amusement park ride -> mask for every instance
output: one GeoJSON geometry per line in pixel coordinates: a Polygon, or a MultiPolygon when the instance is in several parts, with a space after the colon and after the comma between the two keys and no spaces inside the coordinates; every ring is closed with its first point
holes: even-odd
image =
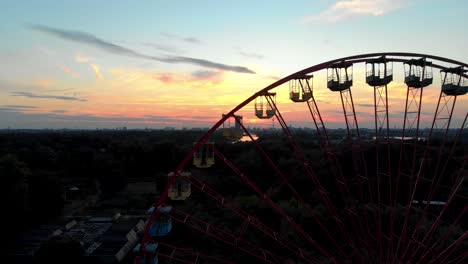
{"type": "Polygon", "coordinates": [[[156,203],[146,224],[144,236],[138,249],[137,263],[158,263],[158,257],[176,263],[237,263],[236,253],[247,256],[259,263],[314,263],[318,262],[337,263],[350,263],[360,256],[359,262],[412,263],[463,263],[468,258],[466,244],[467,232],[455,229],[466,220],[467,204],[466,186],[463,181],[466,177],[467,148],[460,144],[468,116],[467,106],[462,106],[462,115],[454,116],[457,98],[468,93],[468,64],[432,55],[393,52],[351,56],[322,63],[292,74],[257,92],[222,117],[193,147],[169,178],[169,182],[156,203]],[[282,183],[281,187],[288,190],[310,217],[320,234],[312,233],[302,226],[300,221],[276,203],[272,197],[222,153],[208,139],[219,127],[227,139],[234,141],[246,135],[253,140],[249,143],[262,158],[282,183]],[[329,222],[324,222],[291,183],[292,178],[279,169],[278,164],[252,136],[237,112],[254,101],[254,115],[261,119],[275,118],[280,125],[292,150],[292,156],[302,165],[304,174],[311,180],[311,190],[316,190],[329,222]],[[191,159],[196,169],[205,169],[214,166],[216,161],[224,164],[267,205],[281,217],[295,235],[287,234],[232,202],[229,197],[186,171],[191,159]],[[305,105],[313,123],[321,150],[331,168],[333,189],[326,189],[323,179],[318,177],[279,109],[276,100],[277,93],[271,90],[285,83],[289,84],[289,97],[292,102],[305,105]],[[345,171],[313,94],[313,73],[326,69],[328,90],[339,94],[347,135],[343,144],[350,148],[351,171],[345,171]],[[373,88],[374,139],[371,143],[363,141],[353,98],[353,65],[365,63],[365,82],[373,88]],[[222,219],[212,222],[176,208],[175,200],[189,198],[191,188],[195,188],[220,208],[239,218],[241,224],[235,229],[220,225],[222,219]],[[233,250],[230,256],[210,256],[210,252],[199,252],[195,243],[189,247],[171,245],[161,238],[170,237],[173,224],[182,225],[214,240],[217,246],[233,250]],[[389,94],[396,92],[388,89],[394,78],[393,63],[403,63],[406,88],[404,109],[400,109],[402,123],[399,137],[391,136],[389,94]],[[441,75],[439,96],[428,133],[423,134],[420,128],[424,89],[433,88],[433,69],[439,69],[441,75]],[[430,208],[431,201],[443,193],[444,201],[436,211],[430,208]],[[269,242],[261,243],[246,236],[247,229],[269,242]],[[455,176],[446,180],[446,170],[457,163],[455,176]],[[375,156],[370,159],[364,155],[370,144],[375,148],[375,156]],[[422,200],[424,206],[416,208],[414,200],[422,200]],[[449,211],[453,216],[448,223],[445,218],[449,211]],[[451,127],[453,119],[457,119],[457,127],[451,127]],[[398,212],[404,212],[404,217],[397,218],[398,212]],[[396,159],[390,154],[397,150],[396,159]],[[456,134],[449,139],[450,130],[456,134]],[[422,192],[423,185],[429,192],[422,192]],[[229,125],[232,118],[235,126],[229,125]],[[460,158],[460,145],[463,152],[460,158]],[[181,179],[188,184],[183,186],[181,179]]]}

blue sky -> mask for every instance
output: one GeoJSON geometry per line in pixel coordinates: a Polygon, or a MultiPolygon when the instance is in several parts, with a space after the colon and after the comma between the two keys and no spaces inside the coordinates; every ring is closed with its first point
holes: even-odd
{"type": "MultiPolygon", "coordinates": [[[[0,48],[0,127],[26,128],[60,127],[79,128],[112,127],[126,125],[130,127],[209,126],[225,112],[256,91],[274,81],[274,77],[281,77],[315,64],[339,57],[363,53],[390,51],[416,52],[442,56],[468,62],[468,35],[463,32],[468,24],[466,13],[468,1],[396,0],[238,1],[53,1],[44,1],[3,1],[0,13],[0,32],[3,36],[0,48]]],[[[285,98],[284,102],[285,112],[295,112],[295,108],[285,98]]],[[[325,112],[332,108],[323,107],[325,112]]]]}

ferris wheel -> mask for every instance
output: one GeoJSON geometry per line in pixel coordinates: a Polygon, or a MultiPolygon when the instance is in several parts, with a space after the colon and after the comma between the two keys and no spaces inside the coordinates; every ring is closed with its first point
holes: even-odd
{"type": "Polygon", "coordinates": [[[468,259],[467,233],[467,179],[468,143],[466,139],[467,107],[463,100],[468,92],[468,64],[432,55],[394,52],[357,55],[336,59],[307,68],[279,80],[255,93],[226,114],[196,143],[169,178],[168,183],[156,202],[149,218],[138,250],[137,263],[247,263],[461,263],[468,259]],[[280,126],[274,133],[284,144],[279,154],[244,125],[247,110],[260,120],[274,118],[280,126]],[[281,97],[286,97],[307,117],[309,126],[299,135],[287,119],[293,116],[281,111],[281,97]],[[339,139],[328,126],[329,112],[339,115],[344,128],[339,139]],[[211,138],[220,130],[233,141],[246,137],[249,142],[219,145],[211,138]],[[249,167],[239,163],[239,157],[225,151],[236,146],[248,153],[249,167]],[[330,102],[316,97],[317,89],[331,97],[336,96],[337,107],[322,107],[330,102]],[[358,107],[370,109],[369,119],[363,118],[358,107]],[[398,72],[403,76],[399,87],[393,86],[398,72]],[[371,99],[360,98],[363,89],[371,92],[371,99]],[[314,147],[304,143],[304,137],[314,138],[314,147]],[[236,125],[232,129],[226,124],[232,119],[236,125]],[[434,70],[440,70],[440,79],[434,77],[434,70]],[[217,166],[223,168],[210,172],[203,172],[217,166]],[[170,197],[187,197],[185,202],[170,197]],[[358,82],[361,73],[364,82],[358,82]],[[236,178],[237,184],[227,178],[236,178]]]}

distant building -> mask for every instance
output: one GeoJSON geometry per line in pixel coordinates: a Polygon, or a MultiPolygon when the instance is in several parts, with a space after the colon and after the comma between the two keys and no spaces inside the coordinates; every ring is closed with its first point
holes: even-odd
{"type": "Polygon", "coordinates": [[[8,253],[8,263],[33,263],[34,255],[40,247],[42,243],[48,240],[51,236],[58,235],[65,235],[77,240],[82,244],[84,251],[85,263],[91,263],[114,264],[121,263],[133,249],[140,240],[145,224],[143,220],[138,218],[132,218],[120,217],[119,213],[112,217],[93,217],[85,219],[78,219],[69,221],[66,225],[62,226],[52,225],[46,225],[25,234],[17,242],[17,246],[8,253]]]}

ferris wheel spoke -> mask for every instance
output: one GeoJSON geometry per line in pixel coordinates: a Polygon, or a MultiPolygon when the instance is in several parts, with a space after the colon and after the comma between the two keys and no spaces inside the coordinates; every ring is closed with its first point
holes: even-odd
{"type": "MultiPolygon", "coordinates": [[[[309,111],[316,128],[321,147],[326,156],[328,161],[334,169],[333,168],[333,173],[336,186],[344,203],[347,208],[345,210],[352,225],[355,238],[365,233],[361,221],[358,221],[359,225],[359,228],[357,227],[355,214],[352,213],[353,209],[356,213],[357,208],[354,202],[354,198],[351,196],[345,180],[341,166],[339,163],[329,137],[321,115],[313,94],[313,90],[310,83],[314,77],[309,75],[302,78],[298,78],[294,80],[292,93],[294,93],[294,84],[299,84],[303,94],[309,94],[311,95],[306,97],[312,100],[306,100],[309,111]],[[356,233],[360,230],[360,234],[356,233]]],[[[353,245],[354,243],[348,234],[350,245],[353,245]]],[[[342,230],[345,234],[349,233],[345,230],[342,230]]]]}
{"type": "MultiPolygon", "coordinates": [[[[258,143],[255,139],[254,141],[250,132],[246,129],[244,125],[241,124],[241,126],[244,131],[251,139],[256,148],[265,159],[273,169],[281,178],[283,182],[293,194],[296,199],[303,205],[308,212],[314,219],[314,220],[325,233],[340,251],[341,246],[338,245],[333,237],[329,233],[327,229],[321,222],[318,218],[316,214],[310,206],[305,202],[303,198],[295,189],[291,184],[288,179],[272,160],[270,157],[258,143]]],[[[344,223],[340,220],[337,214],[334,218],[338,226],[345,236],[344,238],[348,241],[349,245],[353,245],[353,242],[349,236],[348,232],[344,228],[344,223]]],[[[334,212],[330,209],[329,210],[330,212],[334,212]]]]}
{"type": "MultiPolygon", "coordinates": [[[[413,240],[418,234],[419,227],[423,225],[425,217],[426,217],[429,209],[430,204],[436,191],[439,187],[440,182],[442,178],[442,175],[437,175],[437,168],[434,173],[434,174],[428,194],[426,198],[426,204],[420,217],[417,225],[413,232],[412,236],[413,240]]],[[[455,181],[455,185],[454,186],[448,195],[448,199],[445,205],[442,210],[441,215],[446,208],[454,197],[463,182],[463,171],[461,170],[459,175],[455,181]]],[[[461,127],[457,134],[454,144],[451,149],[450,154],[447,160],[451,159],[458,137],[462,134],[466,118],[465,118],[464,122],[461,127]]],[[[439,154],[438,163],[440,162],[441,153],[445,145],[445,140],[446,134],[449,128],[449,121],[446,128],[445,127],[444,139],[440,146],[438,150],[439,154]]],[[[427,141],[427,145],[423,157],[422,163],[424,163],[425,158],[428,154],[428,152],[430,145],[430,137],[432,134],[432,128],[427,141]]],[[[404,257],[410,248],[412,244],[410,240],[403,254],[404,257]]],[[[416,180],[420,178],[420,171],[416,180]]],[[[427,232],[425,237],[427,237],[430,232],[427,232]]],[[[436,118],[435,116],[433,124],[435,123],[436,118]]],[[[438,113],[438,107],[435,112],[438,113]]],[[[453,105],[452,109],[451,113],[453,113],[453,105]]],[[[464,165],[461,166],[463,169],[464,165]]]]}
{"type": "MultiPolygon", "coordinates": [[[[412,203],[418,185],[420,174],[418,173],[415,180],[417,150],[418,146],[421,109],[423,96],[423,88],[433,83],[432,68],[426,69],[433,63],[426,61],[425,57],[418,60],[412,60],[404,65],[409,68],[405,72],[405,82],[407,85],[407,92],[404,118],[401,142],[400,147],[400,152],[398,178],[403,174],[409,174],[409,197],[406,204],[406,214],[403,225],[397,245],[395,255],[397,255],[401,246],[406,243],[408,222],[410,218],[412,203]],[[404,160],[410,160],[410,165],[403,166],[404,160]],[[405,145],[409,145],[410,150],[408,154],[405,145]],[[409,143],[407,143],[407,137],[409,137],[409,143]]],[[[421,171],[423,163],[420,163],[419,173],[421,171]]],[[[394,198],[398,198],[398,193],[396,193],[394,198]]],[[[397,192],[399,186],[397,184],[397,192]]]]}
{"type": "Polygon", "coordinates": [[[185,212],[181,210],[177,209],[173,209],[170,213],[161,213],[165,216],[177,222],[185,225],[225,244],[240,250],[266,263],[281,263],[285,261],[284,258],[280,257],[265,249],[259,247],[253,244],[248,242],[228,231],[222,229],[185,212]]]}
{"type": "MultiPolygon", "coordinates": [[[[454,187],[450,194],[446,203],[437,217],[430,227],[425,233],[425,235],[422,240],[418,243],[416,248],[412,250],[413,254],[411,255],[410,260],[414,258],[418,251],[421,246],[424,246],[428,238],[431,237],[434,231],[439,225],[442,217],[445,212],[455,196],[455,194],[459,191],[461,186],[463,182],[463,178],[459,177],[458,183],[454,187]]],[[[420,221],[416,226],[413,233],[411,237],[411,241],[417,241],[418,232],[417,232],[424,222],[424,216],[422,216],[419,221],[420,221]]],[[[409,242],[403,254],[403,258],[405,257],[412,244],[413,243],[409,242]]],[[[430,203],[429,200],[426,203],[427,206],[430,203]]],[[[427,212],[423,213],[427,215],[427,212]]],[[[461,172],[460,175],[461,176],[461,172]]]]}
{"type": "MultiPolygon", "coordinates": [[[[267,97],[268,102],[271,108],[276,109],[276,117],[283,129],[283,131],[287,136],[293,148],[297,158],[300,160],[303,165],[304,169],[318,191],[328,210],[332,216],[338,227],[345,236],[345,238],[351,246],[355,244],[351,238],[349,234],[344,227],[344,223],[340,219],[335,207],[330,200],[326,190],[321,184],[318,178],[315,174],[310,166],[310,162],[306,160],[304,153],[300,146],[298,145],[288,127],[274,101],[267,97]]],[[[282,184],[287,184],[288,187],[305,206],[306,208],[314,218],[316,218],[311,208],[305,203],[303,199],[294,189],[289,182],[288,178],[281,172],[275,164],[263,150],[258,143],[254,141],[254,143],[259,150],[262,155],[267,159],[269,163],[274,169],[282,178],[283,181],[282,184]]],[[[245,133],[250,134],[244,126],[242,126],[245,133]]],[[[353,218],[349,218],[352,220],[353,225],[355,225],[353,218]]],[[[324,226],[318,222],[317,222],[322,228],[324,226]]]]}
{"type": "Polygon", "coordinates": [[[158,246],[163,246],[161,247],[167,248],[167,253],[161,253],[159,250],[157,253],[145,251],[145,254],[150,254],[148,255],[154,254],[162,257],[170,261],[174,261],[177,263],[198,263],[200,259],[215,261],[218,263],[233,264],[234,262],[226,260],[225,258],[221,258],[203,254],[196,252],[191,249],[183,248],[179,247],[166,243],[158,242],[158,246]]]}
{"type": "Polygon", "coordinates": [[[435,261],[440,261],[440,263],[446,263],[447,258],[452,254],[459,244],[463,242],[468,236],[468,231],[465,231],[461,236],[450,245],[443,251],[429,262],[429,264],[436,263],[438,263],[435,261]],[[445,258],[444,256],[445,254],[445,258]]]}
{"type": "MultiPolygon", "coordinates": [[[[288,222],[292,225],[295,230],[309,242],[319,250],[323,255],[332,259],[332,255],[325,249],[305,231],[301,225],[299,224],[280,207],[274,202],[271,199],[268,195],[261,191],[259,187],[243,173],[233,164],[219,152],[215,148],[215,154],[243,180],[250,187],[258,194],[260,198],[268,204],[279,214],[288,222]]],[[[337,251],[341,249],[336,242],[329,233],[328,229],[324,229],[325,234],[330,238],[332,243],[337,247],[337,251]]]]}
{"type": "MultiPolygon", "coordinates": [[[[435,168],[426,200],[426,204],[414,231],[412,237],[416,237],[420,226],[424,223],[424,219],[427,214],[431,201],[437,190],[442,179],[443,175],[437,173],[440,165],[442,153],[445,148],[445,146],[447,135],[450,125],[450,121],[452,117],[456,101],[456,94],[453,99],[451,106],[448,105],[444,91],[441,91],[435,113],[430,132],[427,138],[427,142],[421,162],[421,167],[417,175],[414,190],[416,193],[416,187],[421,177],[422,171],[424,168],[424,164],[429,154],[431,138],[436,133],[435,129],[443,129],[443,134],[442,141],[437,151],[438,152],[436,166],[435,168]],[[437,127],[437,120],[441,118],[441,112],[445,110],[447,113],[448,117],[444,118],[444,123],[443,127],[437,127]],[[441,103],[442,99],[446,102],[442,105],[441,103]]],[[[459,136],[462,134],[466,120],[466,116],[463,124],[458,132],[446,163],[450,160],[457,142],[459,136]]],[[[403,253],[404,257],[412,244],[410,240],[404,252],[403,253]]],[[[449,197],[455,192],[451,191],[449,197]]],[[[444,164],[444,170],[446,168],[444,164]]]]}
{"type": "MultiPolygon", "coordinates": [[[[218,205],[223,207],[229,210],[237,216],[243,220],[243,225],[247,224],[249,226],[253,227],[271,239],[281,246],[285,248],[298,257],[306,261],[311,261],[305,255],[303,249],[296,245],[292,242],[288,240],[282,235],[261,222],[258,218],[246,212],[240,208],[236,207],[234,203],[224,197],[212,188],[207,184],[194,177],[190,177],[189,180],[193,186],[213,199],[218,205]]],[[[241,232],[238,236],[242,236],[242,227],[241,232]]]]}
{"type": "MultiPolygon", "coordinates": [[[[465,206],[461,213],[460,213],[454,221],[449,224],[447,223],[448,228],[445,234],[440,238],[429,246],[429,245],[424,244],[424,239],[419,246],[423,247],[426,248],[426,253],[422,254],[417,262],[422,262],[427,257],[429,257],[429,254],[433,254],[434,256],[434,252],[440,251],[440,248],[455,230],[455,228],[460,220],[465,215],[468,210],[468,206],[465,206]],[[437,249],[436,248],[435,250],[436,246],[438,246],[437,249]]],[[[417,250],[419,250],[419,247],[414,251],[413,257],[412,255],[410,259],[415,257],[417,254],[417,250]]],[[[437,228],[437,225],[436,227],[433,228],[437,228]]]]}

